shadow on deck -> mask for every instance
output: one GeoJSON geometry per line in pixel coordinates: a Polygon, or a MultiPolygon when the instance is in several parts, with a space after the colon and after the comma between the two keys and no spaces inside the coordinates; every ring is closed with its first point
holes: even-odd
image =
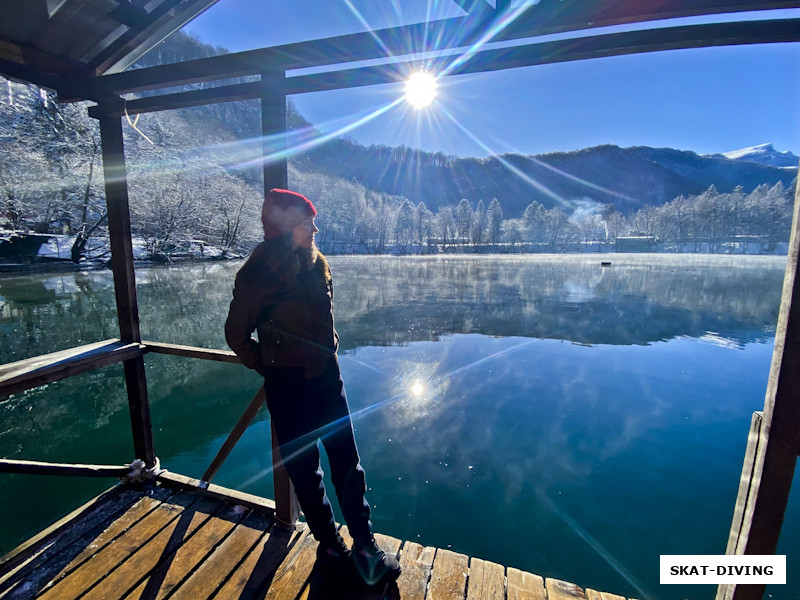
{"type": "Polygon", "coordinates": [[[619,596],[588,590],[554,579],[545,580],[536,575],[449,551],[375,535],[383,550],[398,555],[403,571],[398,582],[371,587],[342,583],[331,575],[324,575],[315,565],[317,543],[302,524],[292,532],[278,525],[269,511],[255,510],[229,500],[160,485],[130,487],[118,485],[49,530],[5,556],[0,564],[0,599],[160,600],[247,599],[353,599],[454,600],[505,599],[564,600],[568,599],[625,600],[619,596]]]}

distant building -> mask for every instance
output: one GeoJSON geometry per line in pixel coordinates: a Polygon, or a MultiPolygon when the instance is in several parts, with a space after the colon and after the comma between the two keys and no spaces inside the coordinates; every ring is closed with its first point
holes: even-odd
{"type": "Polygon", "coordinates": [[[633,235],[629,236],[617,236],[614,246],[617,252],[647,252],[655,250],[655,236],[643,235],[633,235]]]}

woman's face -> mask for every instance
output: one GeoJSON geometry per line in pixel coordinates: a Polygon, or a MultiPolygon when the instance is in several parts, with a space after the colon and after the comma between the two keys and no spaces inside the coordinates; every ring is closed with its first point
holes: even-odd
{"type": "Polygon", "coordinates": [[[315,233],[319,231],[314,222],[314,218],[310,218],[297,225],[293,230],[293,241],[294,247],[311,248],[313,243],[315,233]]]}

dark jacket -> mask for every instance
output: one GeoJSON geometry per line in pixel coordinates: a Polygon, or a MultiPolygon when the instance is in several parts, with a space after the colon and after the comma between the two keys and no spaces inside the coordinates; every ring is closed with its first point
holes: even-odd
{"type": "Polygon", "coordinates": [[[333,313],[333,285],[329,268],[324,256],[320,252],[311,268],[301,266],[301,258],[292,252],[289,263],[285,262],[286,255],[278,250],[273,240],[258,244],[237,274],[228,316],[225,325],[226,341],[244,365],[265,374],[265,367],[305,367],[308,375],[314,375],[322,371],[329,358],[337,352],[338,336],[334,328],[333,313]],[[258,334],[258,343],[251,335],[255,329],[258,334]]]}

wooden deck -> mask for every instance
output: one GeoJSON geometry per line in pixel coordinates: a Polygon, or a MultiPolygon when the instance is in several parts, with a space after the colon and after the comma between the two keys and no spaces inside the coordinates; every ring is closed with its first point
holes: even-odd
{"type": "Polygon", "coordinates": [[[265,599],[288,600],[318,598],[332,599],[475,600],[562,600],[586,598],[590,600],[625,600],[619,596],[582,589],[577,586],[449,551],[375,535],[384,550],[398,555],[403,570],[398,582],[371,588],[358,584],[344,584],[315,568],[316,541],[301,524],[292,532],[278,526],[269,510],[259,510],[228,499],[162,485],[140,487],[116,487],[3,558],[0,567],[0,595],[1,599],[86,600],[146,600],[265,599]]]}

